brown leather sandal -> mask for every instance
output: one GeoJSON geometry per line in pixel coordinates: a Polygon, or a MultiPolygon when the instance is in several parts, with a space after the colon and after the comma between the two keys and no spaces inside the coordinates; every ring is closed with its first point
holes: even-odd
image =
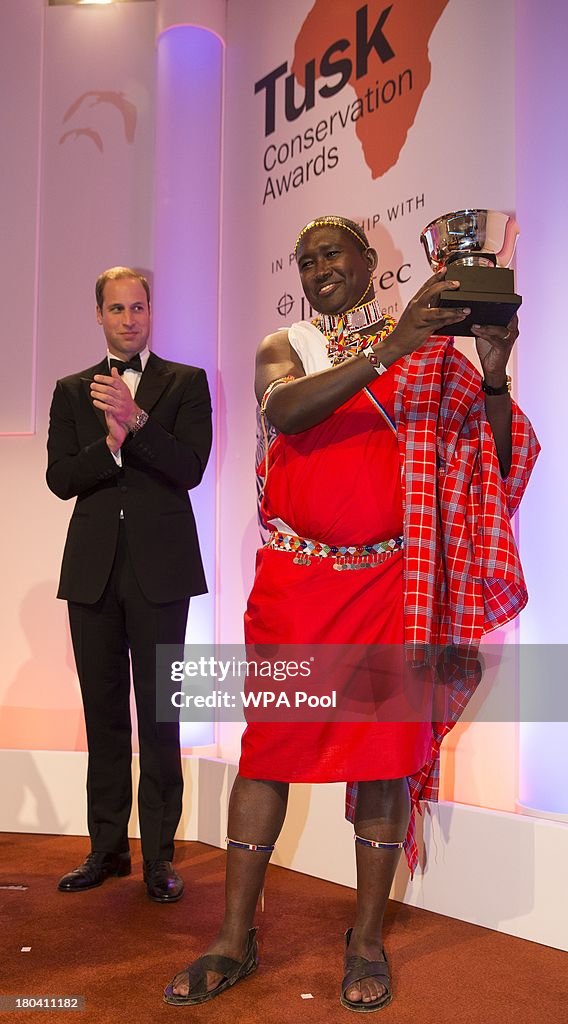
{"type": "Polygon", "coordinates": [[[372,1012],[386,1007],[392,1000],[391,982],[389,965],[383,948],[384,961],[371,961],[357,955],[349,955],[348,950],[352,932],[350,927],[345,934],[345,967],[346,973],[342,982],[340,1001],[343,1006],[355,1012],[372,1012]],[[346,994],[347,990],[359,981],[371,977],[376,979],[385,986],[386,991],[377,999],[371,1002],[355,1001],[347,999],[346,994]]]}
{"type": "Polygon", "coordinates": [[[178,973],[164,991],[163,998],[166,1003],[179,1006],[197,1005],[211,1000],[256,970],[258,963],[258,952],[256,938],[256,928],[251,928],[249,932],[246,954],[242,962],[217,954],[207,954],[197,959],[183,971],[178,973]],[[184,973],[188,975],[190,990],[187,995],[174,994],[173,988],[184,973]],[[207,974],[208,970],[223,975],[222,979],[215,988],[207,991],[207,974]]]}

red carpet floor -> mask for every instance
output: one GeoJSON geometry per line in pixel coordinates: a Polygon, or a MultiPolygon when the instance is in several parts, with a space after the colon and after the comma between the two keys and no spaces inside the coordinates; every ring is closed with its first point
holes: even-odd
{"type": "MultiPolygon", "coordinates": [[[[342,971],[342,937],[353,918],[353,890],[279,868],[269,868],[265,913],[259,914],[261,963],[257,972],[211,1003],[195,1008],[169,1007],[162,1002],[161,989],[182,966],[202,953],[216,929],[222,908],[224,851],[196,843],[179,843],[176,864],[186,881],[185,897],[171,907],[150,902],[142,882],[139,843],[133,843],[133,876],[109,880],[102,887],[80,895],[56,892],[57,878],[81,862],[89,844],[85,838],[4,834],[0,839],[0,886],[23,886],[27,889],[0,889],[1,964],[0,991],[2,995],[83,996],[84,1011],[35,1010],[0,1014],[0,1022],[79,1021],[89,1024],[156,1024],[189,1020],[198,1024],[348,1024],[357,1018],[339,1004],[338,992],[342,971]]],[[[568,1023],[568,954],[391,901],[387,914],[386,946],[393,972],[394,1001],[373,1019],[389,1024],[562,1024],[568,1023]]]]}

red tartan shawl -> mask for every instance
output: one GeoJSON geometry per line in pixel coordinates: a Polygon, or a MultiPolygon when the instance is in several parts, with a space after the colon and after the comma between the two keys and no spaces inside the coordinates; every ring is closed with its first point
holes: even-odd
{"type": "MultiPolygon", "coordinates": [[[[528,420],[513,401],[512,424],[512,463],[507,479],[502,478],[491,428],[485,414],[485,402],[477,369],[454,348],[452,338],[437,337],[397,367],[396,419],[401,461],[401,473],[404,510],[405,643],[417,651],[457,644],[468,650],[477,649],[483,633],[499,627],[517,615],[527,602],[527,593],[510,519],[517,509],[539,452],[539,444],[528,420]]],[[[439,784],[439,751],[442,739],[455,724],[479,682],[479,676],[451,665],[447,671],[455,676],[445,722],[433,724],[431,760],[409,781],[413,811],[422,799],[437,800],[439,784]]],[[[418,862],[413,812],[404,847],[412,874],[418,862]]],[[[345,815],[352,821],[355,813],[356,785],[348,785],[345,815]]]]}

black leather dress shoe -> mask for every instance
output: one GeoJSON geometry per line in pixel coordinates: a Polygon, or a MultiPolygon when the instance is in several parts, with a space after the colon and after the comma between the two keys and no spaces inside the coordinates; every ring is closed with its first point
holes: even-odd
{"type": "Polygon", "coordinates": [[[80,866],[62,877],[58,884],[58,890],[65,892],[76,892],[85,891],[100,886],[108,877],[131,875],[131,860],[129,852],[120,854],[99,852],[91,852],[80,866]]]}
{"type": "Polygon", "coordinates": [[[162,860],[144,860],[144,879],[150,899],[159,902],[176,902],[182,897],[184,889],[184,881],[175,870],[170,861],[162,860]]]}

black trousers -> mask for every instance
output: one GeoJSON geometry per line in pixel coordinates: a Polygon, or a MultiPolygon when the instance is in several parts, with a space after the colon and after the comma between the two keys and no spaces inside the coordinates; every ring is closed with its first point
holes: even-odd
{"type": "Polygon", "coordinates": [[[183,646],[190,598],[165,604],[154,604],[146,599],[138,584],[128,549],[126,524],[122,521],[113,569],[102,597],[94,606],[69,602],[69,617],[74,651],[84,707],[89,752],[87,784],[88,826],[93,851],[122,853],[128,850],[128,824],[132,802],[131,761],[130,660],[136,701],[140,755],[140,776],[138,803],[143,858],[172,860],[175,832],[181,816],[183,787],[179,739],[179,724],[156,722],[156,645],[165,643],[183,646]]]}

